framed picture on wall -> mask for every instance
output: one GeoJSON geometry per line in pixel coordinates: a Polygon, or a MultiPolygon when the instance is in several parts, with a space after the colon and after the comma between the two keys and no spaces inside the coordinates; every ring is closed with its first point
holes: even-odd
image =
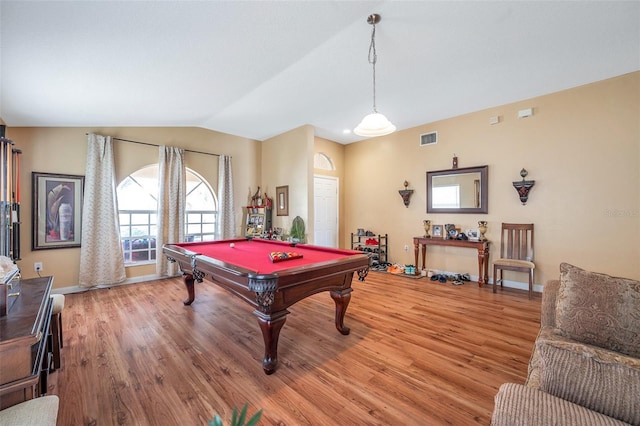
{"type": "Polygon", "coordinates": [[[277,216],[289,216],[288,200],[289,196],[288,186],[280,186],[276,188],[276,195],[275,199],[277,216]]]}
{"type": "Polygon", "coordinates": [[[84,176],[73,175],[32,172],[33,199],[32,204],[32,250],[63,248],[80,247],[81,243],[81,228],[84,176]]]}

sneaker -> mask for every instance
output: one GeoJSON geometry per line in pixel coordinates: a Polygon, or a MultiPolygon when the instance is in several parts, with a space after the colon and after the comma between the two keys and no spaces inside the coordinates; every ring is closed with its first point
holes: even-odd
{"type": "Polygon", "coordinates": [[[454,285],[459,286],[457,285],[462,285],[463,283],[463,282],[459,280],[455,280],[451,283],[454,285]]]}
{"type": "Polygon", "coordinates": [[[398,265],[392,265],[387,268],[387,272],[394,274],[401,274],[404,272],[404,268],[398,265]]]}
{"type": "Polygon", "coordinates": [[[441,283],[446,283],[447,281],[447,279],[445,275],[439,275],[438,281],[441,283]]]}

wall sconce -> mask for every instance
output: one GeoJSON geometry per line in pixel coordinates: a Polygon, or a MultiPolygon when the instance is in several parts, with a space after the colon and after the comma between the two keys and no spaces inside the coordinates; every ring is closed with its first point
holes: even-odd
{"type": "Polygon", "coordinates": [[[409,208],[408,207],[410,203],[410,198],[412,194],[415,191],[411,190],[408,190],[408,183],[405,179],[404,184],[405,189],[403,190],[399,190],[399,194],[400,194],[403,200],[405,207],[409,208]]]}
{"type": "Polygon", "coordinates": [[[513,182],[514,187],[518,193],[522,205],[525,205],[528,199],[529,192],[531,188],[535,185],[535,181],[528,181],[524,179],[529,173],[523,168],[520,173],[521,178],[522,176],[522,181],[513,182]]]}

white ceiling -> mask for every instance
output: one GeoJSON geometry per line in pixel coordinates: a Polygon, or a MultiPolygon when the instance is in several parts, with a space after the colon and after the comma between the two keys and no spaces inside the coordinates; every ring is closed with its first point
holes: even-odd
{"type": "Polygon", "coordinates": [[[346,144],[363,138],[342,131],[354,128],[372,109],[372,70],[367,58],[372,27],[365,20],[370,13],[381,13],[382,19],[376,28],[377,62],[377,106],[399,130],[640,70],[640,1],[324,1],[0,1],[0,6],[0,116],[8,126],[197,126],[259,140],[264,140],[305,124],[313,125],[318,136],[346,144]]]}

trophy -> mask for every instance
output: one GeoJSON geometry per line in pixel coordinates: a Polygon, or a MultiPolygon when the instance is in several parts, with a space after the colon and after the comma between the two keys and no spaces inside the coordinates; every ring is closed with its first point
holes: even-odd
{"type": "Polygon", "coordinates": [[[425,233],[424,238],[431,238],[431,236],[429,234],[430,226],[431,224],[430,220],[425,220],[423,221],[425,233]]]}

